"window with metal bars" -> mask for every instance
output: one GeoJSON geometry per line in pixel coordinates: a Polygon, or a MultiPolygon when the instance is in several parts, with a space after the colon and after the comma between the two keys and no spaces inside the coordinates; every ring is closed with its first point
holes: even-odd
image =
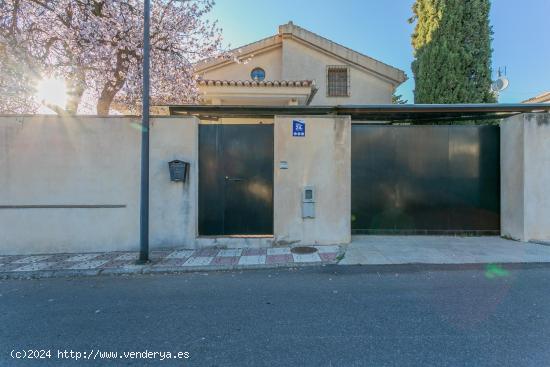
{"type": "Polygon", "coordinates": [[[327,96],[332,97],[345,97],[349,96],[350,88],[349,67],[345,66],[327,66],[327,96]]]}

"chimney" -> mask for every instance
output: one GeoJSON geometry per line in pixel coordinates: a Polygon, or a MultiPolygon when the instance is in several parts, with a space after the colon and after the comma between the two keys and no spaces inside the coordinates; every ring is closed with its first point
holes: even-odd
{"type": "Polygon", "coordinates": [[[280,25],[279,28],[279,35],[292,33],[292,32],[294,28],[295,27],[293,22],[291,21],[290,21],[286,24],[280,25]]]}

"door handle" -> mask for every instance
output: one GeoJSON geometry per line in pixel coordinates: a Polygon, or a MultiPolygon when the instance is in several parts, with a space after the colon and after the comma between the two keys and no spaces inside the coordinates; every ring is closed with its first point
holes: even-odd
{"type": "Polygon", "coordinates": [[[243,178],[235,177],[225,176],[225,180],[228,181],[242,181],[245,179],[243,178]]]}

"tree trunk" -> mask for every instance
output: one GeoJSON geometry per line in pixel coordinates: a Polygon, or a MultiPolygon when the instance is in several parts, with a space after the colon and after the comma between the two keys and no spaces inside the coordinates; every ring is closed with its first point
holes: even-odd
{"type": "Polygon", "coordinates": [[[110,109],[116,95],[122,88],[124,84],[125,78],[121,76],[126,74],[118,73],[119,77],[114,83],[108,82],[104,87],[100,95],[96,108],[97,114],[101,116],[108,116],[110,109]]]}
{"type": "Polygon", "coordinates": [[[73,80],[69,80],[69,88],[68,97],[65,108],[66,112],[71,115],[76,115],[80,103],[85,90],[85,77],[82,72],[78,72],[78,76],[73,80]]]}
{"type": "Polygon", "coordinates": [[[123,62],[125,61],[124,57],[128,54],[126,50],[119,50],[117,53],[117,64],[113,74],[114,76],[114,82],[108,81],[104,86],[99,98],[96,108],[98,115],[103,116],[107,116],[109,113],[111,105],[116,95],[122,88],[126,80],[126,76],[128,71],[128,64],[123,62]]]}
{"type": "Polygon", "coordinates": [[[105,116],[109,115],[110,107],[113,101],[116,94],[117,93],[110,88],[104,88],[97,103],[96,109],[97,115],[101,116],[105,116]]]}

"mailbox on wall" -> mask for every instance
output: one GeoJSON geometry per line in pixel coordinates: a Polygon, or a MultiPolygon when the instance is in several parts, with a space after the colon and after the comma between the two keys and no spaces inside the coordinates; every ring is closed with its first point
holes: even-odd
{"type": "Polygon", "coordinates": [[[186,182],[187,178],[189,163],[184,161],[178,160],[173,160],[168,163],[169,167],[170,177],[171,181],[178,182],[186,182]]]}

